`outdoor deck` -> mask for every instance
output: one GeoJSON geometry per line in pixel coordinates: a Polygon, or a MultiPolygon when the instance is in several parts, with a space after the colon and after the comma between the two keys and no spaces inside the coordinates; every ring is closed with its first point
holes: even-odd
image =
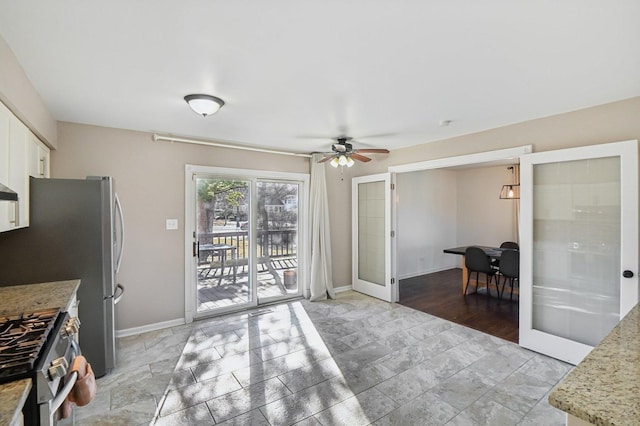
{"type": "MultiPolygon", "coordinates": [[[[201,263],[198,267],[198,312],[225,307],[248,302],[250,297],[248,284],[249,272],[247,259],[229,259],[222,270],[220,262],[212,261],[201,263]]],[[[258,264],[257,285],[259,299],[282,296],[289,294],[297,294],[298,288],[295,279],[292,286],[290,276],[285,279],[285,271],[297,271],[297,260],[294,256],[274,258],[261,258],[258,264]]]]}

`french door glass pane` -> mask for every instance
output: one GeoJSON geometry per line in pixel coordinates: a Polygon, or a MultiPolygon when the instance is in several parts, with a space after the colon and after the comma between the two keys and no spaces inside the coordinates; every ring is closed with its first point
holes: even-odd
{"type": "Polygon", "coordinates": [[[251,303],[252,298],[249,275],[249,263],[250,181],[206,177],[196,177],[196,213],[198,254],[197,269],[197,311],[201,312],[251,303]]]}
{"type": "Polygon", "coordinates": [[[533,165],[533,328],[548,333],[592,346],[598,344],[619,321],[620,287],[621,192],[620,181],[620,157],[610,157],[584,160],[533,165]]]}
{"type": "Polygon", "coordinates": [[[385,285],[385,181],[361,183],[358,188],[358,279],[383,286],[385,285]]]}
{"type": "Polygon", "coordinates": [[[297,248],[299,215],[298,216],[299,183],[266,181],[257,181],[257,257],[257,274],[258,300],[280,297],[299,293],[298,282],[298,252],[297,248]]]}

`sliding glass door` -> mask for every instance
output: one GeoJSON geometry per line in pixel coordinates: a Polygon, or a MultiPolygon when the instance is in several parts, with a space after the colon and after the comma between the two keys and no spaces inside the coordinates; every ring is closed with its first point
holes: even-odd
{"type": "Polygon", "coordinates": [[[531,154],[521,157],[521,204],[522,208],[521,253],[520,345],[574,364],[579,363],[638,302],[638,200],[637,141],[631,141],[531,154]]]}
{"type": "Polygon", "coordinates": [[[257,181],[257,230],[256,237],[258,257],[257,270],[258,300],[264,302],[300,294],[300,288],[298,284],[299,260],[298,252],[299,202],[300,182],[261,181],[257,181]]]}
{"type": "Polygon", "coordinates": [[[255,298],[249,273],[250,247],[251,200],[251,180],[195,175],[196,197],[196,228],[193,253],[196,259],[197,313],[240,308],[254,305],[255,298]]]}
{"type": "Polygon", "coordinates": [[[187,243],[186,263],[190,266],[186,274],[186,308],[188,321],[195,317],[240,310],[256,306],[263,303],[300,296],[303,291],[305,254],[304,244],[306,220],[304,208],[308,183],[307,175],[187,166],[187,203],[186,216],[189,220],[185,235],[187,243]]]}

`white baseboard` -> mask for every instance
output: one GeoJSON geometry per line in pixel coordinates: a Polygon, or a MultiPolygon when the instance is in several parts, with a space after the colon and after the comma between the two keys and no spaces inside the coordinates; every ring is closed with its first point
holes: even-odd
{"type": "Polygon", "coordinates": [[[405,274],[399,275],[398,280],[401,280],[420,276],[432,273],[439,272],[451,269],[458,268],[460,267],[458,266],[443,266],[445,267],[434,269],[432,269],[427,271],[413,272],[405,274]]]}
{"type": "MultiPolygon", "coordinates": [[[[176,319],[162,322],[150,324],[138,327],[128,328],[129,329],[116,330],[116,337],[124,337],[162,329],[185,324],[184,318],[176,319]]],[[[338,293],[352,290],[352,286],[348,285],[334,288],[334,292],[338,293]]]]}
{"type": "Polygon", "coordinates": [[[150,324],[142,326],[119,330],[116,330],[116,337],[124,337],[143,333],[162,329],[185,324],[184,318],[177,319],[150,324]]]}

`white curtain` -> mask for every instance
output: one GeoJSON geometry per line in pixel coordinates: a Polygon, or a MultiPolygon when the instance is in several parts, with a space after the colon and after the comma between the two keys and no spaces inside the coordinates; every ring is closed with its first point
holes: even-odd
{"type": "Polygon", "coordinates": [[[335,293],[333,288],[329,213],[325,175],[325,163],[317,163],[323,158],[323,154],[313,154],[311,160],[310,202],[311,252],[310,293],[310,300],[315,301],[335,298],[335,293]]]}

